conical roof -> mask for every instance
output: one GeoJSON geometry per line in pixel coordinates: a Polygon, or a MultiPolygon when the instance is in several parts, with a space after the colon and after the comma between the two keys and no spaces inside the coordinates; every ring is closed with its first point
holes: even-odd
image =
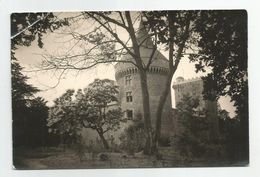
{"type": "MultiPolygon", "coordinates": [[[[147,28],[143,25],[143,21],[141,19],[139,26],[139,27],[136,31],[136,35],[138,43],[140,47],[140,52],[142,60],[145,65],[147,64],[151,55],[153,51],[153,46],[154,46],[151,35],[149,35],[147,28]]],[[[157,67],[164,68],[168,68],[168,61],[164,55],[163,56],[159,50],[156,50],[153,56],[152,62],[150,66],[151,67],[157,67]]],[[[128,68],[132,68],[135,66],[134,65],[130,63],[126,63],[118,62],[115,67],[116,71],[123,70],[128,68]]],[[[122,57],[122,60],[134,60],[132,56],[129,54],[127,54],[122,57]]]]}
{"type": "Polygon", "coordinates": [[[151,36],[151,34],[150,36],[146,27],[145,27],[142,18],[139,25],[139,27],[136,32],[136,36],[139,46],[140,44],[142,48],[146,48],[153,49],[154,44],[153,43],[151,36]]]}

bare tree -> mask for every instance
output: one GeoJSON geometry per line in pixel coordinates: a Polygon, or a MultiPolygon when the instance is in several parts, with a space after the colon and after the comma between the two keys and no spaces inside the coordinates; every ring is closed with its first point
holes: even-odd
{"type": "Polygon", "coordinates": [[[153,56],[157,48],[154,44],[152,55],[149,58],[147,63],[144,63],[141,57],[140,50],[143,41],[138,41],[136,34],[137,32],[134,27],[135,23],[140,16],[140,13],[131,14],[128,10],[124,12],[85,12],[81,14],[83,18],[96,27],[86,34],[82,34],[72,31],[69,33],[73,38],[79,42],[83,42],[87,47],[83,47],[83,52],[79,54],[71,54],[71,48],[62,56],[55,56],[47,54],[43,55],[44,59],[42,63],[41,70],[59,70],[61,75],[70,70],[85,70],[102,63],[110,63],[119,62],[130,63],[139,69],[140,81],[142,92],[143,107],[145,130],[146,143],[144,153],[147,154],[152,154],[152,132],[150,108],[149,93],[147,83],[147,72],[151,63],[152,63],[153,56]],[[121,39],[117,32],[119,28],[125,32],[124,34],[128,34],[129,38],[126,42],[121,39]],[[128,53],[133,59],[131,60],[124,60],[120,57],[128,53]]]}

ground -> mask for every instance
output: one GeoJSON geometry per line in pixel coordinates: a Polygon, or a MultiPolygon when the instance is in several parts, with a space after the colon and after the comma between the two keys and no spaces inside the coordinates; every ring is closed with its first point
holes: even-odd
{"type": "Polygon", "coordinates": [[[201,159],[196,159],[188,160],[177,155],[169,146],[165,148],[160,148],[160,153],[162,156],[160,160],[156,159],[154,156],[150,157],[142,154],[143,153],[137,153],[133,155],[128,155],[124,153],[114,152],[104,152],[95,154],[88,152],[84,153],[84,157],[81,162],[79,157],[75,151],[68,149],[64,151],[64,150],[56,148],[50,149],[50,148],[42,150],[43,149],[31,150],[19,150],[15,152],[14,157],[14,167],[17,169],[66,169],[79,168],[83,169],[92,168],[138,168],[161,167],[165,167],[204,166],[236,166],[236,164],[231,164],[224,161],[220,161],[216,162],[212,161],[204,161],[201,159]],[[106,154],[104,155],[109,158],[102,160],[100,159],[101,154],[106,154]]]}

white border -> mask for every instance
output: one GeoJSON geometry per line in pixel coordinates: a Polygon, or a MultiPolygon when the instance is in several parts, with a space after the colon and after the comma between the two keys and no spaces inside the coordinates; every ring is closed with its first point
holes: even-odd
{"type": "Polygon", "coordinates": [[[157,176],[200,177],[209,176],[213,177],[218,176],[224,177],[229,176],[244,177],[257,176],[258,172],[260,149],[260,133],[257,126],[260,125],[260,119],[258,116],[258,104],[260,97],[259,71],[260,63],[259,51],[260,13],[258,0],[219,0],[215,1],[209,0],[135,0],[58,0],[44,0],[40,1],[36,0],[0,0],[0,40],[0,113],[0,176],[6,177],[27,176],[25,177],[45,176],[53,176],[57,177],[64,176],[104,176],[108,177],[125,176],[123,177],[134,176],[150,177],[157,176]],[[11,126],[11,120],[10,73],[10,24],[9,19],[10,13],[15,12],[60,11],[104,10],[145,10],[181,9],[185,10],[192,9],[245,9],[248,11],[249,21],[249,80],[250,118],[250,163],[249,167],[215,168],[179,168],[157,169],[114,169],[82,170],[47,170],[21,171],[12,169],[11,126]]]}

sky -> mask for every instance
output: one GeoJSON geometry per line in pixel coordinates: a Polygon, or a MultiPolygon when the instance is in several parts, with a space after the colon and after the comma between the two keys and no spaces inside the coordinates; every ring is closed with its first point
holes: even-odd
{"type": "MultiPolygon", "coordinates": [[[[82,47],[80,43],[74,46],[72,51],[70,51],[72,45],[73,47],[75,43],[68,35],[64,34],[71,31],[78,32],[84,34],[93,28],[92,24],[88,23],[84,20],[79,20],[74,23],[76,24],[69,27],[65,27],[53,33],[47,33],[43,38],[44,47],[41,49],[37,46],[37,42],[35,40],[30,47],[21,46],[16,51],[16,57],[24,68],[24,74],[31,78],[27,81],[34,86],[38,87],[41,91],[36,95],[42,97],[49,102],[46,104],[49,106],[53,105],[53,100],[61,95],[68,89],[76,89],[74,90],[85,88],[89,83],[93,82],[95,78],[106,79],[104,78],[115,80],[115,73],[113,64],[101,64],[94,68],[86,70],[80,72],[72,71],[63,76],[59,82],[58,79],[59,74],[52,71],[47,71],[33,72],[40,64],[43,58],[42,58],[41,54],[47,54],[45,53],[56,55],[62,54],[66,51],[75,52],[82,49],[82,47]]],[[[182,58],[177,70],[176,71],[173,78],[173,83],[177,77],[181,76],[187,79],[204,76],[207,73],[195,73],[195,63],[190,63],[186,57],[182,58]]],[[[233,105],[228,97],[222,97],[218,100],[222,109],[226,109],[230,114],[232,118],[234,115],[234,109],[233,105]]],[[[122,29],[117,29],[117,32],[121,37],[125,42],[129,36],[126,36],[122,29]]],[[[72,15],[76,15],[78,13],[57,13],[61,18],[72,15]]],[[[172,106],[175,107],[174,89],[171,89],[172,106]]],[[[167,57],[167,52],[161,51],[161,53],[167,57]]],[[[137,29],[137,22],[135,26],[137,29]]]]}

